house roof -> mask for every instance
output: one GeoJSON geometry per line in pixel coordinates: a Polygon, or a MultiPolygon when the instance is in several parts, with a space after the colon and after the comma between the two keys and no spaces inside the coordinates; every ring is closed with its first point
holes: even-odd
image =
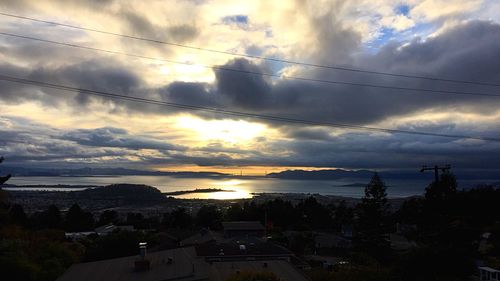
{"type": "Polygon", "coordinates": [[[226,280],[229,276],[239,271],[267,271],[272,272],[283,281],[304,281],[308,280],[303,274],[286,261],[282,260],[253,260],[206,262],[204,258],[197,258],[194,247],[188,247],[186,248],[179,248],[163,251],[148,253],[147,257],[151,262],[150,270],[138,272],[134,271],[134,262],[140,257],[134,256],[84,263],[76,264],[72,266],[61,276],[55,281],[85,281],[89,280],[98,281],[113,281],[117,280],[132,281],[163,281],[167,280],[188,281],[199,281],[203,280],[218,281],[226,280]],[[170,258],[174,259],[171,265],[166,262],[170,258]]]}
{"type": "Polygon", "coordinates": [[[263,230],[265,229],[263,225],[258,221],[234,221],[230,222],[222,222],[222,223],[224,230],[263,230]]]}
{"type": "Polygon", "coordinates": [[[485,267],[487,266],[483,267],[479,267],[480,271],[481,270],[487,271],[492,273],[496,272],[500,272],[500,270],[489,267],[485,267]]]}
{"type": "Polygon", "coordinates": [[[236,273],[237,271],[268,272],[274,273],[280,280],[287,281],[307,281],[308,279],[296,269],[287,262],[282,260],[270,260],[268,261],[245,261],[223,262],[213,262],[208,268],[209,280],[227,280],[229,276],[236,273]],[[263,266],[265,262],[266,267],[263,266]]]}
{"type": "Polygon", "coordinates": [[[211,257],[245,256],[261,257],[282,256],[292,256],[291,252],[285,248],[258,238],[252,237],[236,237],[234,238],[228,239],[220,243],[209,243],[198,245],[196,247],[196,252],[198,256],[211,257]]]}
{"type": "Polygon", "coordinates": [[[216,241],[222,238],[220,236],[219,234],[209,230],[204,230],[206,231],[201,231],[195,234],[180,241],[180,245],[183,246],[190,245],[194,245],[201,244],[213,241],[216,241]]]}
{"type": "Polygon", "coordinates": [[[76,264],[72,266],[61,276],[56,281],[83,281],[92,280],[97,281],[101,280],[112,281],[134,281],[138,280],[145,281],[158,281],[171,279],[188,281],[203,280],[207,278],[206,264],[200,259],[196,259],[195,251],[193,247],[179,248],[151,253],[148,253],[147,257],[150,261],[150,270],[138,272],[134,271],[134,262],[140,257],[134,256],[104,260],[100,261],[76,264]],[[173,259],[172,265],[167,263],[169,257],[173,259]]]}

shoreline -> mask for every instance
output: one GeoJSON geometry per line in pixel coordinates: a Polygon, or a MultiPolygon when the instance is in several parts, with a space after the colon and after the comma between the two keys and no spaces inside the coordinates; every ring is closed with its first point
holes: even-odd
{"type": "MultiPolygon", "coordinates": [[[[76,190],[65,190],[68,189],[76,189],[81,190],[99,188],[105,187],[110,185],[80,185],[62,184],[52,185],[48,184],[34,185],[27,185],[5,184],[0,188],[7,191],[18,192],[34,191],[35,192],[70,192],[76,190]],[[44,188],[51,189],[49,190],[40,190],[44,188]]],[[[311,196],[321,196],[333,198],[361,199],[361,198],[338,195],[316,193],[298,192],[249,192],[253,196],[250,198],[222,199],[212,199],[215,200],[224,200],[249,199],[264,195],[273,197],[286,196],[300,196],[304,197],[311,196]]],[[[236,190],[217,188],[196,188],[190,189],[167,192],[161,192],[163,195],[172,196],[189,194],[204,193],[229,192],[236,192],[236,190]]],[[[400,199],[424,196],[423,195],[415,195],[396,197],[392,197],[388,196],[388,199],[400,199]]],[[[190,200],[197,199],[199,198],[177,198],[180,199],[185,199],[190,200]]],[[[152,186],[151,187],[158,189],[156,186],[152,186]]]]}
{"type": "MultiPolygon", "coordinates": [[[[363,197],[353,197],[338,195],[316,193],[296,192],[252,192],[248,193],[253,197],[245,198],[233,198],[229,199],[221,198],[222,199],[212,198],[208,199],[204,198],[176,198],[175,196],[190,194],[205,193],[230,192],[236,192],[236,190],[230,190],[218,188],[197,188],[193,189],[189,189],[169,192],[160,192],[168,198],[173,198],[177,200],[207,200],[224,201],[247,200],[259,200],[263,199],[270,200],[280,198],[284,200],[291,199],[297,200],[309,197],[327,198],[333,200],[359,201],[363,197]]],[[[6,191],[15,193],[20,192],[47,193],[72,192],[82,191],[88,189],[102,188],[109,185],[67,185],[63,184],[53,185],[25,185],[5,184],[0,188],[6,191]],[[48,188],[45,191],[44,188],[48,188]]],[[[386,197],[390,200],[406,200],[406,199],[422,197],[423,193],[419,195],[415,195],[395,197],[386,197]]]]}

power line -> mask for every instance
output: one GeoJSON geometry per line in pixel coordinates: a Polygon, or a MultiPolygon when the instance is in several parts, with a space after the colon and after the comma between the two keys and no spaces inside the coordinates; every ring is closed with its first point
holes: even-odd
{"type": "Polygon", "coordinates": [[[497,142],[500,142],[500,138],[494,138],[477,136],[461,135],[446,134],[418,131],[414,131],[363,126],[359,125],[339,123],[317,121],[260,114],[229,110],[221,108],[215,108],[200,106],[168,102],[118,94],[107,92],[68,86],[64,85],[45,82],[0,74],[0,80],[17,83],[37,86],[54,89],[104,97],[142,103],[196,111],[202,111],[232,116],[252,118],[265,120],[305,125],[322,126],[358,130],[381,132],[388,133],[403,134],[418,135],[459,139],[468,139],[497,142]]]}
{"type": "Polygon", "coordinates": [[[212,49],[194,46],[148,38],[118,33],[91,28],[38,19],[36,18],[0,12],[0,15],[20,19],[43,23],[58,26],[75,29],[87,31],[137,40],[154,43],[208,52],[248,58],[289,64],[328,69],[369,74],[415,79],[420,79],[436,81],[487,86],[500,87],[500,84],[477,81],[462,80],[439,77],[424,76],[420,75],[402,74],[387,72],[364,69],[343,66],[331,65],[324,65],[297,61],[254,55],[245,54],[212,49]]]}
{"type": "Polygon", "coordinates": [[[36,41],[69,47],[101,52],[118,55],[164,62],[183,65],[196,66],[218,70],[254,75],[294,80],[311,82],[340,85],[375,88],[382,89],[432,93],[439,94],[466,95],[475,96],[500,97],[500,94],[495,94],[479,92],[467,92],[444,90],[439,90],[424,88],[417,88],[394,86],[388,86],[384,85],[350,82],[340,81],[309,78],[294,76],[285,76],[269,73],[245,70],[230,68],[221,66],[197,64],[188,62],[184,62],[166,59],[133,54],[117,51],[79,45],[77,44],[67,43],[34,37],[2,32],[0,34],[1,35],[36,41]]]}

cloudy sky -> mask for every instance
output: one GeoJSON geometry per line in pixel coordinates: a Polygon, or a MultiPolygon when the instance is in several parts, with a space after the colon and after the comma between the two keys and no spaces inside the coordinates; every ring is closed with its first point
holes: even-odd
{"type": "MultiPolygon", "coordinates": [[[[0,12],[176,44],[162,44],[0,15],[0,74],[91,90],[160,101],[296,119],[411,131],[500,139],[500,97],[449,94],[438,91],[500,94],[500,83],[500,0],[458,0],[236,1],[221,0],[137,1],[54,1],[2,0],[0,4],[0,12]],[[233,53],[284,60],[408,75],[433,77],[482,83],[457,83],[346,71],[227,54],[233,53]],[[434,90],[426,92],[316,82],[302,79],[289,79],[284,76],[310,79],[434,90]],[[22,36],[93,48],[91,50],[11,36],[22,36]],[[186,48],[179,45],[203,48],[186,48]]],[[[259,174],[291,168],[415,169],[424,164],[449,164],[462,169],[500,169],[500,142],[475,139],[413,135],[278,122],[211,112],[189,110],[88,95],[83,91],[72,92],[0,80],[0,154],[6,157],[5,165],[33,167],[120,167],[180,171],[215,171],[259,174]]]]}

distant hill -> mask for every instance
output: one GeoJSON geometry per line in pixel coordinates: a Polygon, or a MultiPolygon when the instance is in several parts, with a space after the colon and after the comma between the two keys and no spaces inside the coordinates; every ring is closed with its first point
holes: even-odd
{"type": "Polygon", "coordinates": [[[159,202],[165,200],[165,196],[157,189],[153,187],[145,185],[125,184],[114,184],[112,185],[79,191],[72,192],[75,196],[82,199],[103,200],[110,200],[110,199],[133,203],[144,202],[150,202],[154,201],[159,202]]]}
{"type": "Polygon", "coordinates": [[[288,170],[276,173],[271,173],[266,176],[269,177],[274,178],[289,179],[312,180],[329,180],[345,178],[370,178],[373,174],[373,172],[366,170],[352,170],[354,171],[339,169],[333,170],[316,170],[312,171],[302,170],[288,170]]]}
{"type": "MultiPolygon", "coordinates": [[[[335,180],[345,178],[351,178],[369,180],[375,171],[363,170],[354,170],[332,169],[330,170],[315,170],[311,171],[303,170],[288,170],[281,172],[268,174],[267,177],[273,178],[284,179],[307,180],[335,180]]],[[[384,179],[409,179],[432,180],[434,175],[432,172],[422,173],[417,169],[411,171],[405,170],[379,171],[380,176],[384,179]]],[[[500,180],[500,171],[492,170],[475,171],[463,170],[451,170],[456,176],[458,180],[500,180]]]]}

